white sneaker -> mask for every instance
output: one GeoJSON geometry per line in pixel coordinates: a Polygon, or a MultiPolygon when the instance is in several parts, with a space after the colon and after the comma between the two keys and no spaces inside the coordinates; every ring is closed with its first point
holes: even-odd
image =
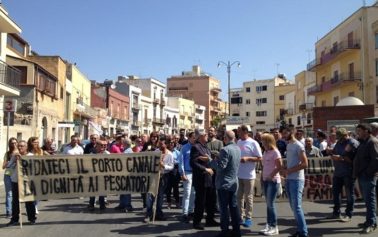
{"type": "Polygon", "coordinates": [[[278,235],[279,233],[278,227],[277,226],[275,227],[269,227],[269,230],[265,232],[264,231],[264,235],[269,236],[278,235]]]}
{"type": "Polygon", "coordinates": [[[260,234],[264,234],[266,232],[270,229],[270,226],[267,224],[266,224],[264,229],[260,230],[259,232],[260,234]]]}

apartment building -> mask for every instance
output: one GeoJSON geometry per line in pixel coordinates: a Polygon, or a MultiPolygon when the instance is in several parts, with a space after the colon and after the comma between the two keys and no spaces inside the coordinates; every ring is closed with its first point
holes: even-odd
{"type": "Polygon", "coordinates": [[[185,130],[186,132],[193,131],[194,131],[195,127],[195,104],[193,100],[186,99],[179,97],[168,97],[168,106],[175,108],[178,108],[179,112],[178,123],[178,130],[185,130]]]}
{"type": "Polygon", "coordinates": [[[315,47],[316,58],[307,65],[307,69],[316,73],[316,85],[308,89],[308,94],[316,96],[315,103],[316,107],[334,106],[342,99],[346,97],[355,97],[360,99],[366,104],[376,104],[378,97],[378,22],[378,3],[373,4],[375,5],[360,8],[350,16],[316,42],[315,47]]]}
{"type": "Polygon", "coordinates": [[[314,72],[306,71],[302,71],[295,76],[295,85],[293,89],[285,94],[284,103],[284,109],[280,111],[280,119],[285,121],[288,124],[293,124],[297,128],[303,128],[305,131],[305,133],[311,136],[313,129],[313,109],[315,101],[315,96],[308,94],[308,89],[315,85],[316,77],[314,72]]]}
{"type": "Polygon", "coordinates": [[[179,118],[179,108],[177,107],[169,106],[169,97],[167,98],[168,104],[164,109],[164,115],[165,119],[164,132],[166,134],[178,134],[179,132],[178,120],[179,118]]]}
{"type": "Polygon", "coordinates": [[[200,130],[206,129],[205,128],[205,121],[206,107],[204,106],[195,104],[195,129],[200,130]]]}
{"type": "Polygon", "coordinates": [[[282,75],[280,75],[272,79],[258,80],[243,82],[243,89],[231,89],[231,112],[232,116],[240,116],[249,118],[249,125],[253,126],[253,131],[265,131],[278,126],[277,116],[279,115],[279,111],[281,107],[284,108],[283,103],[278,103],[279,97],[280,95],[284,95],[285,91],[290,90],[291,86],[288,80],[282,75]],[[275,96],[276,90],[278,90],[277,100],[275,96]],[[282,89],[277,89],[279,87],[286,87],[282,89]]]}
{"type": "Polygon", "coordinates": [[[205,114],[205,128],[208,129],[211,125],[211,121],[216,117],[222,115],[222,110],[220,106],[221,99],[220,98],[220,92],[222,91],[220,87],[220,81],[206,73],[202,72],[200,66],[196,65],[192,66],[192,71],[187,72],[183,71],[181,75],[176,76],[172,76],[167,79],[168,96],[175,97],[181,97],[185,99],[193,100],[195,104],[205,106],[206,109],[205,114]]]}
{"type": "Polygon", "coordinates": [[[118,80],[115,84],[115,90],[120,93],[129,97],[130,103],[130,107],[129,111],[130,119],[129,126],[130,134],[139,135],[142,133],[142,110],[141,101],[142,89],[139,88],[135,86],[127,84],[128,83],[124,81],[128,79],[127,78],[119,75],[118,80]]]}
{"type": "Polygon", "coordinates": [[[163,130],[165,122],[163,115],[164,115],[164,108],[166,105],[166,85],[158,80],[154,78],[145,78],[141,79],[135,76],[129,76],[121,79],[123,82],[128,84],[140,88],[143,96],[148,97],[152,99],[152,118],[147,115],[149,114],[143,114],[143,118],[151,118],[152,126],[152,130],[157,131],[163,130]]]}
{"type": "MultiPolygon", "coordinates": [[[[3,123],[4,115],[3,104],[6,96],[19,96],[20,94],[19,86],[21,78],[21,74],[19,70],[13,67],[6,63],[6,59],[8,43],[8,34],[21,34],[21,29],[9,16],[7,11],[0,4],[0,141],[2,141],[0,144],[0,150],[5,151],[7,146],[6,127],[3,123]]],[[[16,134],[11,134],[11,136],[18,135],[16,134]]],[[[1,162],[3,161],[1,156],[0,161],[1,162]]]]}

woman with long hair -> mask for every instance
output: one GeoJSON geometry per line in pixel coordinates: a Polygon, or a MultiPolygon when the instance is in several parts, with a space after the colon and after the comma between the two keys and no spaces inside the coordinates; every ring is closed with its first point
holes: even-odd
{"type": "Polygon", "coordinates": [[[12,171],[13,170],[8,167],[9,162],[14,155],[18,153],[17,144],[18,143],[16,138],[13,137],[8,140],[8,150],[4,155],[2,168],[5,169],[4,178],[4,182],[6,197],[5,201],[6,215],[7,218],[10,218],[12,213],[12,184],[11,179],[12,171]]]}
{"type": "Polygon", "coordinates": [[[265,228],[259,232],[265,235],[278,235],[279,233],[277,222],[277,217],[275,203],[277,194],[281,180],[279,172],[282,167],[282,162],[281,155],[279,151],[276,146],[276,142],[274,136],[270,134],[266,133],[261,135],[261,141],[264,148],[264,152],[262,160],[263,168],[262,177],[266,203],[267,207],[267,222],[265,228]]]}
{"type": "Polygon", "coordinates": [[[159,134],[155,131],[151,133],[149,138],[148,142],[144,144],[142,151],[142,152],[145,151],[154,151],[158,149],[159,147],[158,148],[159,138],[159,134]]]}
{"type": "MultiPolygon", "coordinates": [[[[43,150],[39,145],[39,138],[37,137],[30,137],[28,140],[27,144],[27,148],[28,154],[26,155],[33,156],[38,156],[49,155],[49,153],[43,150]]],[[[34,202],[35,206],[35,213],[38,214],[39,214],[38,208],[37,208],[39,201],[36,201],[34,202]]]]}

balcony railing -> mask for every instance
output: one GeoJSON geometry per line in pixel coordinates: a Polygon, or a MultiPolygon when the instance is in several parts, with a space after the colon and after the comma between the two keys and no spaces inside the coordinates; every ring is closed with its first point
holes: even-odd
{"type": "Polygon", "coordinates": [[[313,103],[304,103],[299,105],[299,110],[302,111],[308,111],[313,109],[313,103]]]}
{"type": "Polygon", "coordinates": [[[157,98],[155,98],[153,101],[154,104],[157,104],[161,101],[157,98]]]}
{"type": "Polygon", "coordinates": [[[321,92],[326,92],[335,88],[339,86],[344,83],[348,83],[350,82],[354,83],[357,81],[361,81],[362,77],[361,72],[358,72],[354,73],[342,73],[324,82],[320,85],[316,85],[308,89],[308,94],[311,95],[321,92]]]}
{"type": "Polygon", "coordinates": [[[13,67],[0,60],[0,83],[10,85],[8,86],[16,87],[16,88],[20,85],[21,79],[21,71],[16,68],[13,67]]]}
{"type": "Polygon", "coordinates": [[[141,126],[141,122],[139,121],[133,121],[131,124],[132,126],[137,127],[141,126]]]}
{"type": "Polygon", "coordinates": [[[161,124],[165,124],[165,120],[163,119],[157,118],[153,118],[152,122],[155,123],[161,124]]]}
{"type": "Polygon", "coordinates": [[[217,92],[221,92],[222,91],[221,88],[217,87],[213,87],[209,90],[217,92]]]}
{"type": "Polygon", "coordinates": [[[161,99],[160,102],[161,105],[164,106],[166,105],[166,101],[163,99],[161,99]]]}
{"type": "Polygon", "coordinates": [[[360,40],[358,39],[350,41],[346,40],[342,41],[337,44],[331,48],[328,52],[313,60],[307,64],[307,70],[311,70],[317,66],[323,64],[325,64],[332,60],[338,55],[343,52],[347,50],[354,49],[360,49],[360,40]]]}

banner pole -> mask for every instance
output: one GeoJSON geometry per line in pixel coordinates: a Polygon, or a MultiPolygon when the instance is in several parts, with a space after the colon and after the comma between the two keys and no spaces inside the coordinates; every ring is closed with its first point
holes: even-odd
{"type": "MultiPolygon", "coordinates": [[[[155,206],[154,204],[155,208],[153,210],[153,219],[152,223],[155,224],[155,219],[157,206],[158,196],[160,181],[161,177],[160,176],[161,172],[161,168],[159,168],[159,176],[157,185],[155,197],[155,206]]],[[[162,154],[161,156],[163,156],[162,154]]]]}
{"type": "Polygon", "coordinates": [[[18,178],[17,176],[18,193],[19,209],[19,217],[20,229],[22,229],[22,222],[23,224],[22,215],[22,207],[20,199],[20,195],[22,191],[22,189],[20,183],[20,176],[21,172],[20,159],[17,159],[17,168],[18,176],[17,174],[18,178]]]}

